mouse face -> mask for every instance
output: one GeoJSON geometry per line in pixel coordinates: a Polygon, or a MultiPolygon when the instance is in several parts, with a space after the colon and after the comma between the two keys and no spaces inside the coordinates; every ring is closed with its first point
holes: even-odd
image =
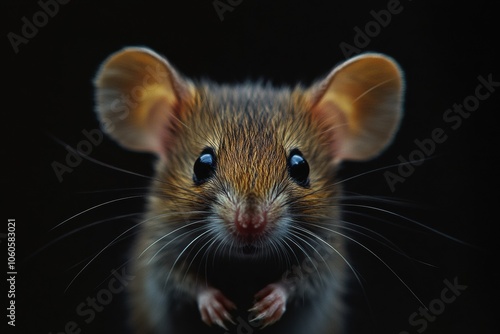
{"type": "Polygon", "coordinates": [[[105,131],[126,148],[153,153],[159,158],[151,187],[148,208],[144,220],[137,225],[140,230],[132,262],[137,277],[131,286],[132,311],[137,333],[217,333],[208,327],[216,325],[225,329],[232,323],[238,306],[253,314],[250,322],[259,320],[262,328],[273,324],[277,333],[336,333],[341,324],[340,315],[322,311],[340,309],[341,300],[337,294],[346,262],[339,203],[342,191],[335,177],[337,165],[344,160],[364,160],[375,156],[391,141],[400,119],[402,95],[402,76],[398,66],[388,57],[376,54],[361,55],[339,65],[324,79],[309,87],[282,88],[250,84],[230,86],[204,82],[195,83],[181,76],[163,57],[146,48],[127,48],[109,57],[100,69],[96,81],[97,112],[105,131]],[[294,267],[303,265],[305,260],[312,262],[315,274],[295,281],[283,279],[294,267]],[[320,255],[324,249],[329,249],[329,256],[320,255]],[[317,307],[305,309],[311,302],[317,307]],[[317,254],[321,261],[311,260],[317,254]],[[300,298],[304,303],[293,303],[300,298]]]}
{"type": "MultiPolygon", "coordinates": [[[[175,130],[175,140],[171,144],[168,158],[159,166],[159,178],[165,182],[157,183],[157,192],[162,194],[154,206],[158,214],[165,208],[176,208],[183,212],[200,212],[186,221],[198,220],[201,233],[208,231],[207,238],[212,237],[213,248],[223,249],[234,255],[268,253],[272,247],[284,248],[289,234],[295,232],[291,227],[304,221],[304,217],[309,217],[309,223],[314,224],[314,217],[336,217],[335,196],[337,187],[333,185],[334,175],[333,157],[321,148],[328,145],[327,137],[321,134],[327,130],[308,113],[303,93],[300,89],[293,91],[259,87],[221,87],[213,84],[200,87],[191,109],[178,121],[183,124],[175,130]],[[179,192],[172,191],[171,184],[185,192],[192,193],[190,201],[178,196],[179,192]]],[[[304,228],[312,227],[305,224],[304,228]]]]}

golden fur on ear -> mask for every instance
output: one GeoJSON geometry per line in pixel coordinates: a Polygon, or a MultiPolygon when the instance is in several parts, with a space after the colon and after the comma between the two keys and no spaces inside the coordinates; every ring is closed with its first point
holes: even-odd
{"type": "Polygon", "coordinates": [[[180,77],[166,59],[149,49],[135,47],[137,48],[126,48],[112,55],[103,63],[95,79],[97,111],[104,129],[122,145],[130,149],[155,153],[160,155],[164,153],[164,145],[169,142],[169,136],[168,125],[176,119],[183,106],[194,98],[194,86],[180,77]]]}
{"type": "Polygon", "coordinates": [[[372,158],[379,153],[391,140],[398,126],[402,111],[402,100],[403,82],[401,70],[393,60],[381,54],[363,54],[347,61],[336,67],[325,80],[309,89],[307,96],[311,105],[311,111],[325,123],[331,135],[332,152],[336,160],[360,160],[372,158]]]}

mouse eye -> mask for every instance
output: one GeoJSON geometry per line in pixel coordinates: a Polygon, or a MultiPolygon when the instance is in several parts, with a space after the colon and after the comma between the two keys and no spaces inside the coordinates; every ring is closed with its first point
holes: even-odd
{"type": "Polygon", "coordinates": [[[193,175],[193,180],[196,185],[200,185],[204,183],[214,175],[216,167],[216,159],[214,150],[210,148],[205,148],[201,153],[197,160],[195,161],[193,169],[194,174],[193,175]]]}
{"type": "Polygon", "coordinates": [[[309,166],[302,154],[298,149],[293,149],[290,154],[288,161],[288,169],[290,177],[298,184],[306,188],[309,184],[309,166]]]}

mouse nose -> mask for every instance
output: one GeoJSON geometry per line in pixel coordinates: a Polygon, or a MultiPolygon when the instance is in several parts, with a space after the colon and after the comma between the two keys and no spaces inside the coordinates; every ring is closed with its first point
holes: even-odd
{"type": "Polygon", "coordinates": [[[235,217],[234,222],[236,229],[237,233],[241,236],[246,237],[254,237],[258,236],[262,234],[267,225],[267,212],[261,210],[257,210],[249,208],[245,209],[237,209],[235,213],[235,217]]]}

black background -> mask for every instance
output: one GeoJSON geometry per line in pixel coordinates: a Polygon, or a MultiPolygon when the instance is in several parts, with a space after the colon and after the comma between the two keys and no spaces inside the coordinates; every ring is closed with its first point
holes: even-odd
{"type": "MultiPolygon", "coordinates": [[[[82,333],[127,333],[124,293],[115,294],[112,301],[89,323],[75,311],[78,305],[108,286],[112,269],[121,270],[134,233],[122,233],[133,226],[136,217],[104,221],[115,216],[142,212],[144,198],[126,199],[83,211],[114,199],[142,195],[149,180],[83,161],[59,182],[52,168],[53,161],[65,163],[67,152],[58,140],[74,147],[85,138],[81,131],[99,128],[94,114],[92,79],[100,63],[112,52],[129,45],[145,45],[163,54],[186,76],[224,82],[265,79],[276,85],[314,82],[345,58],[339,46],[343,42],[354,45],[355,27],[362,29],[373,19],[369,11],[385,9],[389,1],[342,2],[334,1],[243,1],[220,19],[211,1],[171,1],[161,6],[151,1],[72,1],[59,7],[58,11],[16,54],[6,36],[10,31],[20,35],[24,16],[30,21],[41,8],[35,1],[3,1],[3,56],[5,72],[2,91],[3,130],[2,219],[16,218],[17,230],[16,330],[20,333],[60,333],[69,321],[75,321],[82,333]],[[81,269],[102,249],[102,253],[78,275],[81,269]],[[83,213],[54,229],[56,225],[77,214],[83,213]],[[105,247],[118,236],[115,245],[105,247]]],[[[372,216],[372,220],[351,212],[345,218],[377,231],[400,247],[407,258],[362,235],[353,235],[383,259],[426,305],[440,297],[446,279],[468,286],[464,292],[427,326],[424,333],[493,333],[497,326],[500,276],[497,269],[495,225],[497,149],[494,145],[499,88],[454,131],[442,118],[445,111],[474,93],[480,76],[500,81],[497,63],[498,26],[492,0],[468,2],[401,0],[402,10],[361,50],[387,53],[400,63],[406,78],[405,116],[395,142],[377,159],[364,163],[345,163],[341,176],[346,178],[374,170],[344,183],[347,191],[394,199],[399,203],[364,201],[348,202],[379,207],[395,214],[352,206],[347,209],[372,216]],[[416,149],[414,140],[429,138],[433,128],[445,128],[448,140],[436,146],[435,152],[392,192],[384,178],[385,171],[397,172],[397,167],[380,168],[397,164],[399,154],[406,158],[416,149]],[[433,232],[397,215],[402,215],[474,246],[468,246],[433,232]]],[[[352,333],[415,333],[422,327],[410,325],[407,318],[421,306],[414,296],[384,264],[363,248],[353,244],[350,250],[365,291],[354,281],[347,301],[352,310],[348,319],[352,333]]],[[[90,153],[92,158],[145,175],[152,175],[153,156],[126,151],[107,138],[90,153]]],[[[6,239],[1,239],[2,253],[6,254],[6,239]]]]}

